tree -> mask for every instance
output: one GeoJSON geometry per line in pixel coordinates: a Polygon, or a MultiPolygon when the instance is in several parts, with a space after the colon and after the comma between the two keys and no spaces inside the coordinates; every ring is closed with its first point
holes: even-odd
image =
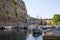
{"type": "Polygon", "coordinates": [[[53,19],[52,17],[53,24],[60,25],[60,14],[54,14],[53,19]]]}
{"type": "Polygon", "coordinates": [[[47,25],[51,25],[51,22],[47,22],[47,25]]]}

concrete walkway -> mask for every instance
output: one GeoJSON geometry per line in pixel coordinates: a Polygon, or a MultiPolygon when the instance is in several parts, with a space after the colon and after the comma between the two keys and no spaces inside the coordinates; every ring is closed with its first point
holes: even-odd
{"type": "Polygon", "coordinates": [[[60,36],[60,32],[57,30],[53,30],[51,31],[55,34],[52,35],[56,36],[60,36]]]}
{"type": "Polygon", "coordinates": [[[49,31],[44,34],[46,36],[55,36],[60,37],[60,32],[57,30],[53,29],[52,31],[49,31]]]}

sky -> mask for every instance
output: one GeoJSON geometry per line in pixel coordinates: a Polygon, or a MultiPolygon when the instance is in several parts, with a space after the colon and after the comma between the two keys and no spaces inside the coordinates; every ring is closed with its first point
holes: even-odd
{"type": "Polygon", "coordinates": [[[38,16],[38,18],[52,18],[54,14],[57,14],[55,13],[60,14],[60,0],[23,0],[25,3],[28,15],[32,16],[33,17],[37,18],[37,14],[38,16]]]}

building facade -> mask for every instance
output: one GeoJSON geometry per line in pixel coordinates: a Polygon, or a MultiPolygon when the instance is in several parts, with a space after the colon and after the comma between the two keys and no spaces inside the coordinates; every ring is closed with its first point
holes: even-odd
{"type": "Polygon", "coordinates": [[[32,17],[28,15],[27,20],[28,18],[28,24],[32,25],[32,24],[36,25],[34,24],[41,25],[53,25],[52,20],[53,19],[39,19],[32,17]]]}
{"type": "Polygon", "coordinates": [[[28,15],[27,20],[28,20],[28,24],[30,25],[34,24],[32,25],[40,25],[41,22],[40,19],[35,18],[28,15]]]}

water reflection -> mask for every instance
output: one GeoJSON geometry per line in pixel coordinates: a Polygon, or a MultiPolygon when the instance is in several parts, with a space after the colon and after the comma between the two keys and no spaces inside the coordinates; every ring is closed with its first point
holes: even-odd
{"type": "Polygon", "coordinates": [[[39,36],[35,38],[30,32],[27,32],[27,30],[19,29],[6,29],[4,30],[0,30],[0,40],[43,40],[42,35],[39,36]]]}
{"type": "Polygon", "coordinates": [[[0,40],[25,40],[26,38],[26,36],[27,32],[25,31],[20,30],[16,29],[8,29],[10,30],[6,29],[4,30],[0,30],[0,40]]]}
{"type": "Polygon", "coordinates": [[[35,37],[31,34],[28,35],[26,40],[43,40],[42,36],[44,35],[41,35],[37,37],[35,37]]]}

